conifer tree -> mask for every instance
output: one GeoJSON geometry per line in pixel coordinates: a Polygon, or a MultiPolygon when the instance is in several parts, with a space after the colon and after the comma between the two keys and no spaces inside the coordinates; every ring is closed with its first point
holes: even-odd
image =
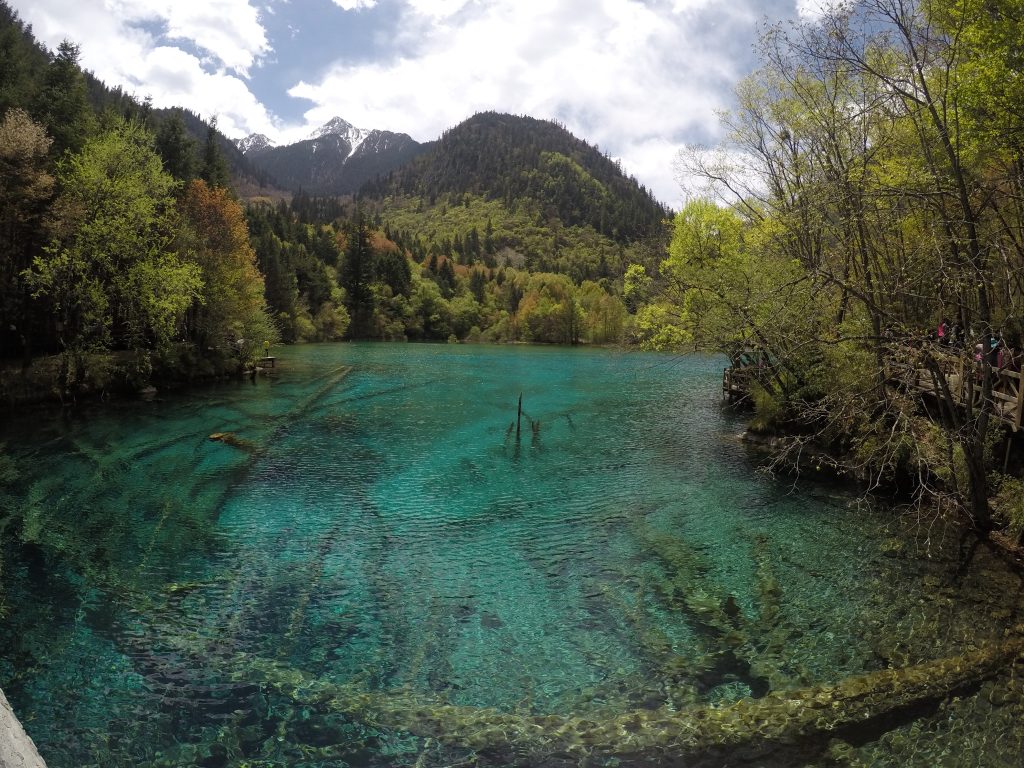
{"type": "Polygon", "coordinates": [[[348,246],[345,251],[340,270],[340,283],[346,294],[347,308],[351,319],[350,334],[357,338],[365,336],[369,328],[369,322],[373,312],[373,294],[371,290],[371,284],[373,277],[373,265],[372,234],[361,210],[352,225],[348,237],[348,246]]]}
{"type": "Polygon", "coordinates": [[[51,147],[52,156],[59,158],[67,151],[78,152],[96,129],[96,119],[89,104],[85,78],[78,64],[80,47],[66,39],[59,46],[56,55],[45,71],[42,87],[35,101],[34,116],[42,123],[53,140],[51,147]]]}
{"type": "Polygon", "coordinates": [[[231,183],[227,164],[218,144],[219,133],[216,126],[217,122],[215,118],[210,122],[203,148],[201,165],[199,177],[211,187],[228,187],[231,183]]]}
{"type": "Polygon", "coordinates": [[[180,112],[176,110],[173,114],[161,123],[157,133],[155,146],[163,162],[164,170],[177,180],[187,182],[194,178],[196,174],[196,142],[188,134],[180,112]]]}
{"type": "Polygon", "coordinates": [[[43,243],[50,223],[49,210],[55,181],[48,171],[48,153],[51,141],[41,126],[33,121],[23,109],[10,109],[0,124],[0,358],[19,353],[28,357],[35,318],[27,289],[21,274],[43,243]]]}

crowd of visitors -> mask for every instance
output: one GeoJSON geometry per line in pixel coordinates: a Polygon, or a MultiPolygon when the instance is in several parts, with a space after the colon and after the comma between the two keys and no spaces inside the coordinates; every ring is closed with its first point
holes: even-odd
{"type": "Polygon", "coordinates": [[[970,349],[974,362],[980,367],[983,363],[987,363],[998,372],[998,376],[993,388],[998,390],[1010,384],[1011,380],[1019,378],[1008,374],[1019,374],[1024,356],[1021,352],[1019,333],[1012,329],[1002,330],[986,334],[979,334],[972,329],[969,333],[958,323],[951,324],[944,318],[939,321],[933,335],[933,340],[941,346],[963,351],[968,351],[968,338],[972,340],[973,345],[970,349]]]}

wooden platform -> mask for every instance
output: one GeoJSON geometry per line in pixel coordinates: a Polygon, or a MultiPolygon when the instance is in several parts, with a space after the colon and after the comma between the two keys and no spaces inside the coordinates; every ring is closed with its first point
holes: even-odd
{"type": "Polygon", "coordinates": [[[723,396],[730,402],[737,403],[748,399],[750,394],[750,387],[754,371],[753,367],[735,367],[731,366],[724,369],[723,374],[723,396]]]}
{"type": "MultiPolygon", "coordinates": [[[[961,407],[971,406],[975,409],[982,404],[983,388],[981,384],[985,363],[977,363],[968,357],[966,353],[957,355],[942,351],[935,355],[939,370],[954,402],[961,407]]],[[[1016,432],[1020,430],[1024,413],[1024,400],[1021,396],[1022,373],[990,366],[992,379],[991,414],[1016,432]]],[[[937,397],[942,395],[942,382],[929,370],[910,363],[899,363],[891,361],[887,363],[887,378],[892,382],[912,391],[937,397]]]]}

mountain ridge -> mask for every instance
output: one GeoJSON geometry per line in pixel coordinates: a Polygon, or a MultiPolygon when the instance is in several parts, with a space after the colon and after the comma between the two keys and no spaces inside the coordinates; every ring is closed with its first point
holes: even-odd
{"type": "Polygon", "coordinates": [[[654,198],[648,189],[623,171],[620,164],[558,123],[533,117],[482,111],[444,132],[440,138],[412,161],[384,177],[368,182],[359,195],[377,200],[388,196],[423,197],[429,204],[446,197],[456,203],[464,194],[502,201],[509,207],[522,198],[535,200],[546,219],[560,219],[565,226],[584,225],[623,244],[641,239],[660,227],[669,214],[668,208],[654,198]]]}
{"type": "Polygon", "coordinates": [[[236,141],[236,145],[246,159],[292,192],[302,191],[320,195],[343,195],[355,193],[363,184],[377,176],[393,171],[419,153],[424,146],[406,134],[384,130],[359,128],[340,117],[334,117],[311,133],[307,138],[287,145],[276,146],[263,134],[252,134],[236,141]]]}

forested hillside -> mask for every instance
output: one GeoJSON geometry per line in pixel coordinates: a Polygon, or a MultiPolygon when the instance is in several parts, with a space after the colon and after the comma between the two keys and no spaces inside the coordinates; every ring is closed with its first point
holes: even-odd
{"type": "MultiPolygon", "coordinates": [[[[268,297],[286,340],[323,339],[333,313],[343,306],[351,322],[347,336],[361,338],[609,343],[631,335],[632,321],[622,298],[623,277],[628,263],[658,264],[664,251],[666,210],[611,160],[551,122],[490,113],[476,116],[448,132],[406,166],[363,187],[355,204],[298,193],[291,205],[251,206],[249,216],[256,250],[268,282],[268,297]]],[[[308,152],[314,139],[278,150],[253,148],[254,162],[276,152],[277,161],[294,152],[302,174],[310,154],[336,166],[342,153],[308,152]]],[[[350,138],[326,136],[347,152],[350,138]]]]}
{"type": "Polygon", "coordinates": [[[452,307],[450,327],[454,336],[497,341],[519,340],[568,343],[620,341],[631,332],[631,319],[622,298],[623,277],[628,263],[658,264],[664,249],[666,209],[614,162],[555,123],[506,114],[483,113],[448,131],[423,154],[396,172],[365,185],[359,195],[361,210],[380,227],[385,237],[414,261],[414,271],[437,285],[443,301],[452,307]]]}
{"type": "Polygon", "coordinates": [[[511,211],[522,200],[535,202],[540,218],[559,221],[564,227],[587,226],[619,243],[626,243],[642,239],[659,227],[667,212],[636,180],[626,176],[618,164],[557,124],[528,117],[490,112],[476,115],[444,133],[434,147],[402,169],[363,188],[362,196],[376,198],[393,196],[421,198],[428,207],[446,198],[456,203],[463,194],[501,201],[511,211]]]}
{"type": "Polygon", "coordinates": [[[119,91],[107,89],[78,67],[78,47],[66,40],[53,55],[43,50],[5,2],[0,3],[0,362],[7,362],[0,386],[10,398],[31,379],[46,382],[64,399],[82,391],[146,385],[157,371],[182,376],[238,369],[278,333],[266,309],[263,280],[250,245],[242,207],[228,189],[230,169],[220,149],[224,140],[211,125],[199,141],[187,129],[196,119],[178,110],[159,114],[119,91]],[[13,377],[9,362],[20,361],[20,376],[13,377]]]}

